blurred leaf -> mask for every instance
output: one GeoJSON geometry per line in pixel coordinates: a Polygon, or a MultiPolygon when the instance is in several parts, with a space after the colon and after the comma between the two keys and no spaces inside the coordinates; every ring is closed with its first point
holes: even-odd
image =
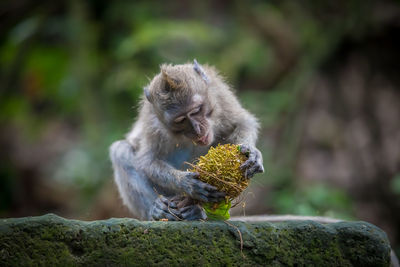
{"type": "Polygon", "coordinates": [[[127,59],[132,58],[140,52],[145,51],[153,51],[160,54],[158,55],[173,61],[187,54],[193,53],[195,49],[204,46],[210,46],[218,42],[223,35],[215,28],[209,27],[205,24],[194,21],[174,21],[172,20],[162,21],[152,20],[141,25],[132,33],[130,37],[125,39],[121,44],[116,51],[116,54],[119,59],[127,59]]]}
{"type": "Polygon", "coordinates": [[[0,69],[4,69],[1,71],[8,70],[10,64],[12,64],[18,50],[18,46],[14,43],[9,40],[7,40],[7,41],[0,45],[0,69]]]}
{"type": "Polygon", "coordinates": [[[35,32],[39,26],[41,20],[39,15],[36,16],[28,17],[14,27],[10,35],[11,40],[16,44],[22,43],[25,40],[32,36],[35,32]]]}
{"type": "Polygon", "coordinates": [[[281,213],[303,215],[331,216],[331,217],[347,219],[352,218],[352,207],[350,198],[341,190],[337,188],[329,187],[323,184],[317,183],[315,184],[303,185],[295,190],[289,188],[280,191],[273,194],[269,201],[275,205],[277,210],[281,213]]]}
{"type": "MultiPolygon", "coordinates": [[[[62,81],[65,76],[67,69],[69,59],[68,55],[64,49],[59,47],[52,46],[50,47],[37,45],[31,52],[27,60],[25,68],[25,75],[34,75],[36,80],[40,82],[40,84],[37,84],[37,93],[42,97],[57,98],[59,92],[58,90],[62,81]]],[[[27,84],[26,86],[33,85],[31,84],[27,84]]],[[[61,103],[63,99],[60,99],[61,103]]]]}
{"type": "Polygon", "coordinates": [[[391,188],[392,192],[400,196],[400,174],[397,174],[396,176],[392,178],[391,183],[391,188]]]}
{"type": "Polygon", "coordinates": [[[267,128],[276,125],[285,113],[287,113],[293,106],[294,101],[297,99],[295,94],[289,90],[282,89],[282,90],[271,91],[267,92],[259,91],[246,91],[240,93],[240,97],[243,103],[243,105],[256,114],[260,119],[263,127],[267,128]]]}

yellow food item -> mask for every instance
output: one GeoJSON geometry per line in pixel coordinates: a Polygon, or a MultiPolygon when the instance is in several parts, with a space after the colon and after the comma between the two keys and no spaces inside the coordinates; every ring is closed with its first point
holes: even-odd
{"type": "Polygon", "coordinates": [[[226,193],[228,200],[232,200],[238,196],[247,188],[249,181],[244,175],[240,167],[248,158],[240,152],[240,148],[238,145],[230,144],[226,144],[224,145],[219,145],[215,147],[211,147],[206,155],[200,157],[195,165],[190,165],[193,167],[190,171],[199,173],[199,180],[214,186],[218,188],[219,191],[226,193]]]}

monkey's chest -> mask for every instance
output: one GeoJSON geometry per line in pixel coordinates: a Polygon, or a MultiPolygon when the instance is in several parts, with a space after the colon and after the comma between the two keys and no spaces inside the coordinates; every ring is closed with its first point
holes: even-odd
{"type": "Polygon", "coordinates": [[[208,147],[204,147],[194,146],[193,147],[179,148],[176,149],[167,155],[165,160],[176,169],[185,170],[191,167],[187,164],[184,163],[186,162],[193,163],[194,160],[200,156],[206,154],[208,150],[208,147]]]}

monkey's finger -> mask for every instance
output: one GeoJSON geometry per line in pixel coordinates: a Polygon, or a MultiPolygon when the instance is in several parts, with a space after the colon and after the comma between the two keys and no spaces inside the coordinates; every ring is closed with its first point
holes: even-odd
{"type": "Polygon", "coordinates": [[[169,207],[172,209],[177,209],[177,203],[173,202],[169,202],[169,207]]]}
{"type": "Polygon", "coordinates": [[[204,190],[212,192],[217,190],[217,189],[216,187],[206,183],[201,182],[200,186],[202,186],[200,187],[204,189],[204,190]]]}
{"type": "Polygon", "coordinates": [[[178,216],[180,215],[180,213],[178,209],[169,207],[168,205],[163,202],[159,201],[158,200],[155,204],[157,210],[162,211],[168,213],[173,213],[178,216]]]}
{"type": "Polygon", "coordinates": [[[206,196],[224,197],[225,195],[225,193],[224,192],[220,192],[217,188],[211,185],[201,182],[195,185],[195,191],[206,196]]]}
{"type": "Polygon", "coordinates": [[[204,200],[204,202],[218,202],[224,199],[225,198],[225,194],[220,194],[220,192],[217,193],[219,194],[214,194],[210,193],[206,195],[203,195],[203,198],[207,200],[204,200]]]}
{"type": "Polygon", "coordinates": [[[248,179],[252,178],[254,176],[254,172],[253,172],[248,169],[248,170],[245,171],[245,177],[248,179]]]}
{"type": "Polygon", "coordinates": [[[203,209],[197,205],[186,206],[185,212],[182,213],[182,218],[186,220],[205,220],[207,217],[203,209]]]}
{"type": "Polygon", "coordinates": [[[159,197],[155,202],[155,206],[160,209],[162,210],[163,209],[169,205],[167,205],[168,203],[169,202],[165,203],[165,198],[163,196],[159,196],[159,197]]]}
{"type": "Polygon", "coordinates": [[[182,214],[181,213],[177,211],[167,210],[162,210],[161,213],[161,218],[168,218],[170,221],[172,217],[173,219],[174,220],[180,220],[182,218],[182,214]]]}
{"type": "Polygon", "coordinates": [[[253,166],[246,170],[247,179],[248,178],[252,178],[256,172],[256,168],[257,168],[254,164],[253,166]]]}
{"type": "Polygon", "coordinates": [[[178,209],[178,207],[179,201],[172,201],[170,200],[168,204],[170,208],[174,209],[178,209]]]}
{"type": "Polygon", "coordinates": [[[213,202],[213,203],[222,201],[224,198],[223,196],[222,198],[218,197],[219,198],[210,197],[208,202],[213,202]]]}
{"type": "Polygon", "coordinates": [[[179,210],[178,209],[168,208],[165,210],[164,209],[165,212],[172,213],[178,216],[182,215],[181,214],[179,210]]]}
{"type": "Polygon", "coordinates": [[[168,217],[166,212],[155,207],[152,212],[152,217],[154,220],[158,220],[163,219],[167,217],[168,217]]]}
{"type": "Polygon", "coordinates": [[[181,195],[179,195],[172,197],[170,200],[171,202],[178,203],[184,200],[186,197],[181,195]]]}
{"type": "Polygon", "coordinates": [[[199,177],[199,173],[197,172],[188,172],[188,173],[190,177],[190,178],[194,178],[195,179],[199,177]]]}
{"type": "Polygon", "coordinates": [[[181,214],[179,210],[178,209],[174,209],[167,206],[168,207],[164,207],[163,210],[163,211],[168,213],[172,213],[178,216],[182,215],[181,214]]]}
{"type": "Polygon", "coordinates": [[[264,168],[262,162],[262,157],[261,153],[257,153],[256,160],[256,162],[254,166],[256,166],[256,173],[262,173],[264,172],[264,168]]]}
{"type": "Polygon", "coordinates": [[[251,166],[255,164],[255,160],[253,159],[249,159],[243,163],[240,167],[241,170],[243,170],[247,169],[251,166]]]}
{"type": "Polygon", "coordinates": [[[177,208],[177,204],[174,202],[173,202],[165,197],[163,196],[161,196],[159,197],[162,202],[168,207],[173,208],[171,209],[175,209],[177,208]]]}
{"type": "Polygon", "coordinates": [[[209,202],[208,199],[208,197],[202,194],[197,194],[199,195],[193,195],[193,198],[197,200],[199,200],[203,202],[209,202]]]}
{"type": "Polygon", "coordinates": [[[167,198],[161,195],[160,194],[159,199],[160,201],[166,205],[168,205],[169,201],[167,198]]]}
{"type": "Polygon", "coordinates": [[[207,191],[216,191],[217,189],[217,188],[213,186],[206,183],[202,182],[198,180],[194,180],[193,183],[195,187],[206,190],[207,191]]]}
{"type": "Polygon", "coordinates": [[[260,173],[264,173],[264,169],[263,165],[259,164],[258,167],[257,172],[260,173]]]}
{"type": "Polygon", "coordinates": [[[253,174],[260,173],[264,170],[261,169],[262,167],[261,165],[257,164],[254,165],[248,169],[246,170],[246,174],[248,178],[250,178],[254,176],[255,175],[253,174]],[[261,166],[261,168],[259,167],[261,166]]]}
{"type": "Polygon", "coordinates": [[[222,200],[227,195],[223,192],[217,191],[211,191],[199,190],[199,194],[198,198],[201,198],[202,201],[209,202],[216,202],[222,200]]]}
{"type": "Polygon", "coordinates": [[[221,195],[215,195],[212,193],[206,192],[208,193],[199,194],[196,196],[195,197],[195,198],[204,202],[217,202],[225,198],[221,195]]]}
{"type": "Polygon", "coordinates": [[[215,198],[217,199],[221,199],[225,197],[226,195],[226,193],[218,191],[210,193],[209,192],[209,197],[215,198]]]}
{"type": "Polygon", "coordinates": [[[210,193],[219,192],[217,188],[213,186],[209,185],[205,186],[207,187],[204,187],[205,190],[210,193]]]}
{"type": "Polygon", "coordinates": [[[209,193],[209,191],[208,191],[202,187],[200,186],[194,186],[193,189],[193,194],[196,195],[208,195],[209,193]]]}
{"type": "Polygon", "coordinates": [[[256,163],[257,158],[257,154],[255,153],[250,153],[248,160],[245,160],[247,161],[240,166],[240,167],[242,170],[248,168],[256,163]]]}
{"type": "Polygon", "coordinates": [[[190,206],[186,206],[180,209],[180,211],[182,215],[188,211],[188,210],[193,209],[193,206],[195,205],[188,205],[190,206]]]}

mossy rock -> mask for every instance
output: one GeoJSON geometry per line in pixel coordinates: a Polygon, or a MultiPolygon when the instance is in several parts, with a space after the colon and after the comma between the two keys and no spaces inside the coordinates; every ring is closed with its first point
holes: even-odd
{"type": "Polygon", "coordinates": [[[311,266],[390,266],[390,246],[386,234],[375,226],[365,222],[343,222],[328,224],[320,224],[313,221],[291,221],[279,223],[271,223],[265,222],[249,223],[229,221],[229,225],[223,222],[142,222],[128,218],[88,222],[64,219],[55,215],[50,214],[43,216],[0,220],[0,266],[151,266],[311,266]],[[243,241],[243,251],[240,250],[241,244],[238,230],[240,230],[243,241]]]}

